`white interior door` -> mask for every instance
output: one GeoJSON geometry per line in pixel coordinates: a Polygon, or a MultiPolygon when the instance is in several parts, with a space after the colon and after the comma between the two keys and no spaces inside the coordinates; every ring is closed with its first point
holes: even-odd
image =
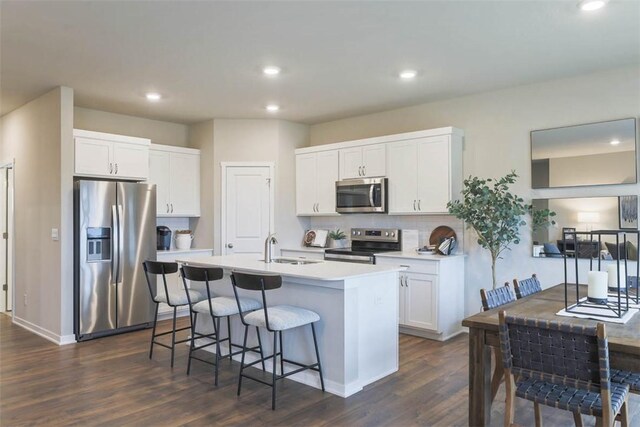
{"type": "Polygon", "coordinates": [[[224,166],[223,172],[225,179],[223,201],[223,227],[222,234],[223,254],[256,254],[259,259],[263,254],[265,240],[272,228],[273,214],[272,210],[273,204],[272,166],[267,165],[263,166],[224,166]]]}
{"type": "Polygon", "coordinates": [[[1,288],[0,297],[0,312],[5,312],[7,309],[8,284],[7,257],[8,249],[7,245],[8,241],[5,237],[5,233],[7,232],[7,183],[7,168],[0,168],[0,284],[1,288]]]}

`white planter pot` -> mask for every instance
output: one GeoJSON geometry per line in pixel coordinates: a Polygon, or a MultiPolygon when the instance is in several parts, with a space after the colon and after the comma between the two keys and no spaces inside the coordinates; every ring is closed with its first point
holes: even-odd
{"type": "Polygon", "coordinates": [[[175,237],[175,244],[177,249],[183,250],[190,249],[191,247],[192,242],[193,238],[193,235],[189,234],[177,234],[175,237]]]}
{"type": "Polygon", "coordinates": [[[348,247],[348,239],[336,240],[330,239],[329,238],[327,242],[329,248],[344,248],[348,247]]]}

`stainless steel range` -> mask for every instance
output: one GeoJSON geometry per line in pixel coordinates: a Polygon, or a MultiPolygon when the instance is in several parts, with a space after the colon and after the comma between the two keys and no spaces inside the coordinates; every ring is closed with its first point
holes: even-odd
{"type": "Polygon", "coordinates": [[[375,264],[375,253],[401,251],[401,230],[397,229],[373,229],[355,228],[351,230],[351,248],[341,249],[325,249],[324,260],[359,263],[375,264]]]}

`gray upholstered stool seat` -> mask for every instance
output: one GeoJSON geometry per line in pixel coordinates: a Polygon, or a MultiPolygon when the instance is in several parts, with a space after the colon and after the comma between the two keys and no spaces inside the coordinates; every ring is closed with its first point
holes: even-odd
{"type": "MultiPolygon", "coordinates": [[[[183,290],[178,291],[169,291],[169,301],[174,305],[186,305],[189,303],[189,299],[190,298],[192,302],[195,301],[201,301],[204,297],[200,292],[193,290],[189,290],[189,295],[188,299],[186,292],[183,290]]],[[[167,297],[164,292],[159,292],[154,299],[157,302],[167,303],[167,297]]]]}
{"type": "MultiPolygon", "coordinates": [[[[229,297],[222,296],[218,297],[210,298],[211,306],[209,305],[209,301],[205,299],[197,303],[193,307],[193,311],[201,313],[210,313],[210,308],[213,315],[219,317],[223,317],[238,314],[238,304],[234,297],[229,297]]],[[[243,312],[257,310],[262,308],[262,304],[256,300],[248,298],[239,298],[240,305],[243,312]]]]}
{"type": "MultiPolygon", "coordinates": [[[[320,320],[320,316],[313,311],[298,307],[286,305],[277,305],[268,308],[269,328],[278,331],[285,330],[313,323],[320,320]]],[[[251,325],[261,327],[266,327],[266,323],[264,310],[258,310],[245,315],[245,321],[251,325]]]]}

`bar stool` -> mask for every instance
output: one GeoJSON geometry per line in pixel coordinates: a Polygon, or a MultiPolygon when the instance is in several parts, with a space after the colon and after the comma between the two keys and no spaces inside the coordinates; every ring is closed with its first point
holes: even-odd
{"type": "Polygon", "coordinates": [[[238,294],[238,288],[251,291],[260,291],[262,296],[263,309],[252,312],[246,315],[240,313],[241,320],[245,327],[243,347],[237,394],[239,396],[241,392],[242,377],[245,377],[272,387],[272,409],[275,410],[276,404],[276,389],[277,381],[304,370],[313,370],[319,373],[322,391],[325,389],[314,323],[320,320],[320,316],[313,311],[298,307],[286,305],[280,305],[268,307],[266,300],[266,291],[280,288],[282,284],[282,276],[268,275],[258,275],[234,272],[231,277],[235,297],[239,307],[241,299],[238,294]],[[308,365],[283,358],[282,332],[291,329],[310,324],[314,343],[316,358],[316,363],[308,365]],[[245,350],[249,326],[262,327],[273,333],[273,354],[245,365],[245,350]],[[248,375],[244,372],[245,368],[252,366],[271,358],[273,364],[272,373],[272,379],[270,383],[248,375]],[[284,362],[301,367],[284,374],[284,362]],[[277,357],[280,356],[280,375],[276,375],[277,357]],[[277,351],[278,335],[280,340],[280,352],[277,351]]]}
{"type": "MultiPolygon", "coordinates": [[[[215,387],[218,383],[219,363],[221,359],[227,358],[231,359],[234,355],[240,354],[242,350],[233,352],[233,347],[242,347],[231,342],[231,316],[239,314],[239,310],[244,313],[262,308],[262,304],[258,301],[248,298],[240,298],[238,303],[233,297],[215,296],[210,287],[210,282],[223,279],[223,270],[219,268],[203,268],[184,265],[180,268],[184,287],[190,307],[192,319],[191,338],[187,371],[187,375],[190,375],[191,360],[195,359],[213,365],[215,369],[215,387]],[[206,297],[192,303],[189,296],[189,289],[187,285],[187,280],[194,282],[205,282],[206,297]],[[214,329],[213,333],[206,333],[196,332],[198,313],[211,315],[214,329]],[[215,362],[211,362],[193,355],[194,351],[216,345],[215,362]],[[221,318],[226,318],[228,337],[220,340],[221,327],[220,323],[221,318]],[[226,356],[221,355],[220,343],[227,341],[229,346],[229,352],[226,356]],[[196,345],[196,339],[204,339],[214,340],[201,345],[196,345]]],[[[258,328],[256,327],[259,345],[246,350],[259,352],[262,359],[263,353],[258,328]]]]}
{"type": "Polygon", "coordinates": [[[171,367],[174,367],[174,360],[175,344],[189,342],[190,338],[176,341],[175,337],[176,333],[185,330],[190,330],[191,326],[176,329],[177,308],[188,305],[190,300],[199,301],[204,298],[199,292],[190,290],[183,292],[180,290],[170,291],[167,285],[166,274],[176,274],[178,270],[178,264],[174,262],[160,262],[146,260],[143,265],[145,276],[152,299],[156,304],[151,341],[149,356],[150,360],[152,357],[154,343],[171,350],[171,367]],[[158,311],[160,303],[164,303],[173,308],[173,323],[172,330],[167,332],[156,334],[158,311]],[[162,276],[164,288],[164,294],[157,292],[157,289],[153,289],[149,275],[162,276]],[[168,334],[172,334],[172,338],[170,346],[156,340],[157,338],[168,334]]]}

